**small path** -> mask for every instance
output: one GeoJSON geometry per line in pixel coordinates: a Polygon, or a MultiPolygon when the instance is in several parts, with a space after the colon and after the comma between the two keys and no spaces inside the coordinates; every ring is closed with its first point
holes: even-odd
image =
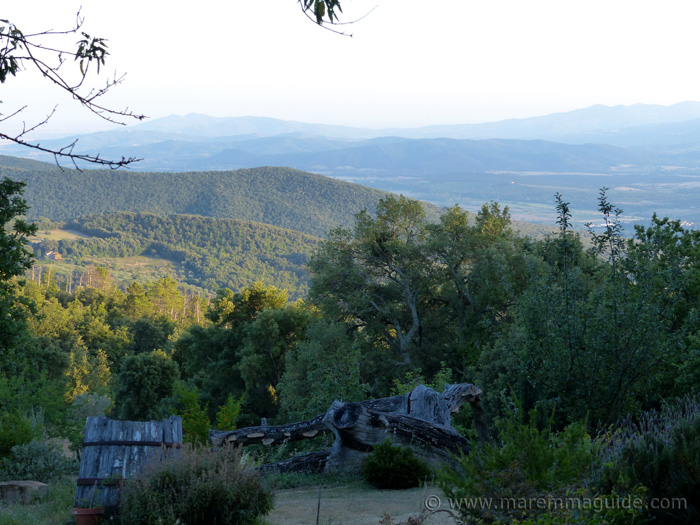
{"type": "MultiPolygon", "coordinates": [[[[378,525],[386,514],[390,514],[396,524],[404,523],[411,517],[419,516],[423,510],[426,498],[435,494],[445,502],[443,492],[433,485],[424,487],[404,490],[381,490],[363,486],[350,485],[339,487],[322,488],[319,521],[319,525],[378,525]]],[[[266,517],[270,525],[314,525],[316,521],[318,500],[318,487],[304,487],[304,488],[276,490],[274,510],[266,517]]],[[[455,525],[455,520],[444,513],[431,516],[423,522],[427,525],[455,525]]]]}

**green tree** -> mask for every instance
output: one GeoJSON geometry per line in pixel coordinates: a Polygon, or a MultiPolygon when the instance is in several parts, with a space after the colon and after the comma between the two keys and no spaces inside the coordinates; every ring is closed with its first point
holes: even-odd
{"type": "Polygon", "coordinates": [[[188,386],[179,381],[175,388],[175,392],[177,408],[177,413],[182,417],[183,439],[185,443],[204,445],[208,445],[208,438],[210,427],[210,420],[207,414],[208,405],[205,403],[203,407],[199,399],[199,393],[196,387],[188,386]]]}
{"type": "Polygon", "coordinates": [[[227,289],[219,291],[206,315],[214,324],[206,328],[196,325],[189,328],[175,344],[174,357],[181,366],[184,380],[198,387],[202,398],[212,410],[224,404],[231,393],[236,399],[246,394],[240,420],[245,424],[256,424],[260,417],[274,416],[277,409],[275,388],[284,367],[284,354],[300,335],[299,323],[304,323],[308,315],[303,309],[292,306],[286,312],[287,296],[285,291],[258,282],[240,292],[227,289]]]}
{"type": "Polygon", "coordinates": [[[126,357],[123,362],[118,378],[118,384],[115,399],[115,411],[118,418],[126,420],[148,420],[159,419],[164,416],[162,401],[172,395],[177,381],[180,375],[177,363],[160,350],[156,350],[152,352],[126,357]]]}
{"type": "Polygon", "coordinates": [[[154,311],[154,306],[146,295],[146,290],[138,282],[132,282],[127,288],[127,292],[125,300],[125,314],[131,319],[139,319],[143,317],[147,317],[152,315],[154,311]]]}
{"type": "Polygon", "coordinates": [[[501,236],[510,232],[511,219],[508,206],[505,206],[501,211],[500,206],[497,202],[491,201],[492,202],[483,204],[481,209],[477,217],[476,221],[478,229],[485,235],[492,237],[496,237],[501,236]]]}
{"type": "Polygon", "coordinates": [[[320,319],[311,323],[306,332],[305,339],[298,342],[295,348],[287,354],[286,366],[279,388],[282,409],[287,419],[294,420],[309,418],[325,412],[336,399],[348,402],[360,401],[365,398],[367,387],[362,382],[360,374],[361,357],[359,348],[354,345],[345,325],[320,319]]]}
{"type": "Polygon", "coordinates": [[[243,342],[238,351],[238,361],[236,365],[245,383],[245,391],[246,407],[262,417],[275,417],[279,405],[277,388],[285,371],[287,358],[297,342],[303,339],[308,326],[315,316],[304,303],[298,302],[282,308],[266,307],[247,325],[243,342]]]}
{"type": "Polygon", "coordinates": [[[17,217],[26,213],[27,209],[26,201],[22,197],[22,193],[25,183],[15,182],[5,178],[0,184],[0,349],[5,367],[11,363],[14,350],[27,335],[25,309],[17,293],[17,286],[13,279],[21,275],[32,265],[32,257],[26,249],[27,239],[36,232],[36,228],[17,217]]]}
{"type": "Polygon", "coordinates": [[[216,428],[219,430],[234,430],[237,424],[237,420],[241,410],[244,397],[236,399],[230,393],[225,404],[219,407],[216,416],[216,428]]]}
{"type": "Polygon", "coordinates": [[[426,233],[426,218],[421,203],[402,197],[389,196],[378,203],[375,218],[365,211],[357,215],[353,231],[339,229],[332,232],[309,263],[312,280],[310,296],[333,320],[350,322],[363,329],[370,339],[393,350],[396,360],[403,365],[410,365],[414,348],[421,329],[420,301],[422,296],[425,273],[429,265],[422,248],[426,233]]]}
{"type": "Polygon", "coordinates": [[[129,345],[129,351],[133,354],[148,352],[158,349],[168,351],[171,344],[170,337],[174,334],[177,324],[163,315],[155,319],[144,317],[134,322],[130,327],[131,341],[129,345]]]}
{"type": "MultiPolygon", "coordinates": [[[[532,282],[516,302],[512,325],[491,351],[483,355],[483,383],[492,385],[492,392],[506,391],[513,387],[526,407],[540,406],[547,412],[554,409],[560,425],[588,417],[591,423],[609,424],[626,414],[659,401],[662,394],[667,395],[673,391],[672,372],[684,362],[683,340],[685,328],[676,327],[676,309],[687,282],[687,261],[674,255],[673,245],[681,240],[672,241],[660,231],[628,240],[622,237],[620,211],[610,204],[603,189],[600,199],[600,208],[605,226],[601,233],[594,233],[595,251],[586,253],[577,237],[570,233],[568,205],[558,196],[560,234],[544,245],[543,254],[549,270],[532,282]],[[655,243],[661,237],[672,243],[655,243]]],[[[499,397],[491,394],[491,407],[498,407],[499,397]]]]}
{"type": "Polygon", "coordinates": [[[107,354],[100,349],[92,356],[84,346],[80,345],[74,351],[70,353],[70,363],[66,372],[68,383],[65,398],[67,403],[73,402],[76,397],[86,393],[91,394],[99,394],[104,395],[108,392],[108,387],[111,377],[111,372],[108,361],[107,354]]]}

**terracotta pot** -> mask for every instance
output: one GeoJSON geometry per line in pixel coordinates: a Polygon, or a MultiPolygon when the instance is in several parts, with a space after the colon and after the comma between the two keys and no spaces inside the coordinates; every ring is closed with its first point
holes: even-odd
{"type": "Polygon", "coordinates": [[[77,525],[99,525],[101,524],[104,511],[104,507],[97,507],[93,508],[73,508],[73,514],[77,525]]]}

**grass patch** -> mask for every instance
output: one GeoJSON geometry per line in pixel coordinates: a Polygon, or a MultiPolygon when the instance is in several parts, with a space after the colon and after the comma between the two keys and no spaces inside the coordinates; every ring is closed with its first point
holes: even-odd
{"type": "Polygon", "coordinates": [[[33,503],[25,505],[19,504],[0,504],[0,525],[26,525],[30,524],[45,525],[63,525],[73,522],[72,513],[76,487],[76,478],[70,477],[49,484],[48,494],[33,503]]]}
{"type": "Polygon", "coordinates": [[[54,229],[56,230],[40,230],[31,240],[41,241],[48,240],[73,240],[83,238],[89,238],[89,236],[74,230],[54,229]]]}
{"type": "Polygon", "coordinates": [[[263,485],[273,490],[279,490],[310,487],[338,487],[351,485],[365,488],[369,487],[359,474],[353,475],[341,472],[331,472],[316,474],[296,472],[282,473],[270,473],[265,475],[262,479],[263,485]]]}

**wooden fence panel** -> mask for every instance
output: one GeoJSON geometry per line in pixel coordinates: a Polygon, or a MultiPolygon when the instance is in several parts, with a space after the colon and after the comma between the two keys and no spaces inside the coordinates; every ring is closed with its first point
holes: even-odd
{"type": "Polygon", "coordinates": [[[129,479],[137,472],[145,462],[159,458],[164,447],[179,447],[182,443],[182,419],[178,416],[172,416],[168,419],[146,422],[113,420],[103,416],[87,418],[76,493],[75,506],[80,507],[103,505],[114,511],[118,506],[121,480],[129,479]]]}

